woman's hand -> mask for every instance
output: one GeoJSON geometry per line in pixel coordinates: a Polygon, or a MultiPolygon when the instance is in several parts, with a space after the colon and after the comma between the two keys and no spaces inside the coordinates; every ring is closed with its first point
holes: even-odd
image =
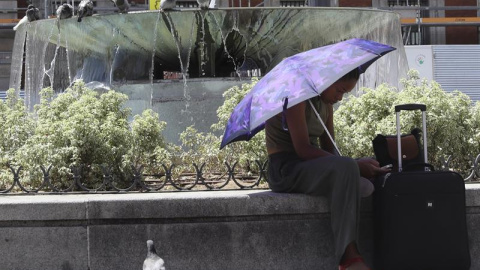
{"type": "Polygon", "coordinates": [[[377,160],[370,158],[359,158],[361,159],[357,159],[357,164],[358,164],[361,176],[362,176],[369,179],[376,177],[376,176],[385,174],[391,171],[391,169],[381,168],[377,160]]]}

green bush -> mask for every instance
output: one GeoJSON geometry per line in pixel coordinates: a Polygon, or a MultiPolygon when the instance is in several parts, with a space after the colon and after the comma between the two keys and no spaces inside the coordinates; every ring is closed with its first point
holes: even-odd
{"type": "MultiPolygon", "coordinates": [[[[12,174],[5,166],[23,167],[21,178],[25,186],[36,186],[43,180],[39,165],[47,167],[52,164],[51,179],[59,179],[57,184],[63,187],[72,181],[71,166],[83,166],[84,181],[90,181],[89,185],[98,186],[102,180],[102,165],[108,166],[117,177],[117,181],[128,184],[131,180],[132,168],[143,167],[144,173],[154,174],[164,169],[161,164],[177,166],[175,173],[181,173],[185,170],[178,165],[184,166],[191,172],[193,163],[206,165],[204,172],[224,169],[224,162],[231,164],[240,161],[235,170],[250,173],[257,171],[254,161],[265,161],[267,157],[264,132],[260,132],[248,142],[235,142],[219,150],[222,137],[214,134],[222,134],[233,109],[258,81],[255,77],[251,82],[228,89],[224,94],[225,101],[217,110],[218,121],[211,126],[212,132],[200,132],[192,126],[180,134],[181,145],[167,144],[161,135],[167,123],[158,121],[159,116],[151,110],[146,110],[140,115],[136,115],[130,123],[131,110],[125,107],[127,96],[114,91],[109,91],[101,95],[89,89],[80,81],[56,96],[49,87],[41,91],[41,101],[35,108],[33,113],[28,113],[23,101],[17,98],[14,90],[9,90],[7,100],[0,102],[0,188],[5,188],[5,182],[11,182],[12,174]]],[[[402,81],[403,87],[402,92],[387,85],[381,85],[375,89],[363,88],[360,96],[348,95],[335,112],[335,122],[336,140],[343,155],[355,157],[373,156],[372,139],[378,134],[396,134],[394,105],[408,103],[423,103],[427,105],[427,122],[429,161],[438,169],[441,165],[441,158],[451,155],[455,158],[451,166],[462,174],[470,170],[472,158],[480,152],[480,103],[473,105],[468,97],[460,92],[446,93],[437,83],[418,79],[418,73],[411,71],[408,78],[402,81]]],[[[421,127],[420,113],[402,112],[402,133],[408,133],[415,127],[421,127]]]]}
{"type": "Polygon", "coordinates": [[[194,126],[186,127],[186,130],[180,134],[180,140],[182,144],[183,150],[181,153],[180,158],[183,164],[190,165],[194,163],[200,165],[204,163],[212,169],[219,166],[223,167],[223,163],[225,155],[219,148],[220,142],[219,138],[212,133],[199,132],[194,126]]]}
{"type": "Polygon", "coordinates": [[[111,172],[116,174],[118,182],[131,182],[131,164],[137,165],[142,164],[149,170],[153,169],[159,149],[165,147],[162,134],[166,124],[157,120],[159,115],[148,109],[141,115],[135,116],[130,126],[128,119],[131,114],[130,109],[125,107],[125,103],[128,99],[126,95],[113,91],[109,91],[101,95],[96,92],[85,87],[83,82],[77,82],[71,87],[55,97],[51,87],[40,91],[41,103],[35,106],[33,114],[29,115],[26,111],[23,102],[9,95],[6,103],[0,105],[2,116],[9,121],[4,121],[5,129],[9,132],[0,132],[2,138],[11,137],[16,139],[2,140],[4,146],[1,156],[3,163],[23,167],[22,179],[27,179],[25,185],[36,184],[43,180],[39,167],[53,165],[52,178],[60,179],[58,185],[71,181],[71,166],[82,166],[84,181],[92,180],[91,185],[98,185],[102,180],[102,165],[111,168],[111,172]]]}
{"type": "Polygon", "coordinates": [[[480,102],[476,102],[475,107],[474,105],[471,109],[471,117],[468,121],[467,125],[472,129],[472,137],[468,140],[468,144],[471,148],[470,147],[471,151],[474,155],[476,154],[480,154],[480,102]]]}
{"type": "Polygon", "coordinates": [[[34,133],[35,122],[28,114],[25,106],[23,100],[19,99],[14,89],[7,90],[7,99],[4,101],[0,100],[0,189],[6,190],[13,182],[13,175],[7,167],[7,165],[12,164],[14,161],[18,151],[29,137],[34,133]]]}
{"type": "Polygon", "coordinates": [[[142,165],[151,170],[159,164],[162,160],[161,155],[156,154],[163,151],[167,146],[162,135],[162,133],[166,126],[164,121],[159,122],[159,115],[149,108],[140,115],[135,115],[131,125],[131,146],[127,154],[124,159],[125,165],[132,164],[137,167],[142,165]]]}
{"type": "Polygon", "coordinates": [[[7,99],[4,101],[0,100],[0,163],[5,164],[14,159],[18,149],[22,147],[26,140],[33,134],[35,123],[33,119],[28,115],[27,110],[22,99],[19,99],[14,89],[7,90],[7,99]]]}
{"type": "MultiPolygon", "coordinates": [[[[342,154],[355,157],[366,156],[373,156],[372,141],[376,134],[396,134],[395,105],[410,103],[421,103],[427,105],[427,125],[428,159],[437,169],[441,167],[441,159],[450,155],[454,158],[451,167],[457,171],[464,173],[470,169],[471,163],[471,157],[479,153],[479,105],[473,106],[469,97],[461,92],[448,93],[441,89],[440,85],[433,81],[419,80],[417,71],[410,71],[407,79],[402,80],[403,90],[399,92],[395,89],[382,84],[374,90],[370,89],[363,89],[364,94],[357,97],[351,95],[342,102],[340,107],[335,111],[335,124],[338,144],[342,154]]],[[[415,127],[421,127],[421,114],[417,112],[401,112],[401,133],[408,133],[415,127]]]]}

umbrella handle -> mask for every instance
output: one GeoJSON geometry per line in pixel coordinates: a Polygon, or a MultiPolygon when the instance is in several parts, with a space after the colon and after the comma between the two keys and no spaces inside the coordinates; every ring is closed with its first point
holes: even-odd
{"type": "Polygon", "coordinates": [[[338,148],[334,140],[328,130],[326,126],[320,116],[315,107],[311,101],[312,100],[308,100],[312,108],[318,119],[322,125],[325,131],[332,142],[338,154],[341,156],[341,153],[338,148]]]}

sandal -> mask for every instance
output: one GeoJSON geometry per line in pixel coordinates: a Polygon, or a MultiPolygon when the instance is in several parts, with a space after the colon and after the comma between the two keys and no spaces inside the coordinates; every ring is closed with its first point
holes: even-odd
{"type": "Polygon", "coordinates": [[[353,258],[352,258],[339,265],[339,270],[347,270],[347,268],[356,263],[359,262],[365,263],[364,259],[361,257],[355,257],[353,258]]]}

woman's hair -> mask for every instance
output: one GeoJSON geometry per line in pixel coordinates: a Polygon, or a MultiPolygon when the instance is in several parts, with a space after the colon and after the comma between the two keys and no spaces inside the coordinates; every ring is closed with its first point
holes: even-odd
{"type": "Polygon", "coordinates": [[[354,69],[339,79],[342,81],[344,81],[354,79],[358,81],[360,74],[359,68],[356,68],[354,69]]]}

